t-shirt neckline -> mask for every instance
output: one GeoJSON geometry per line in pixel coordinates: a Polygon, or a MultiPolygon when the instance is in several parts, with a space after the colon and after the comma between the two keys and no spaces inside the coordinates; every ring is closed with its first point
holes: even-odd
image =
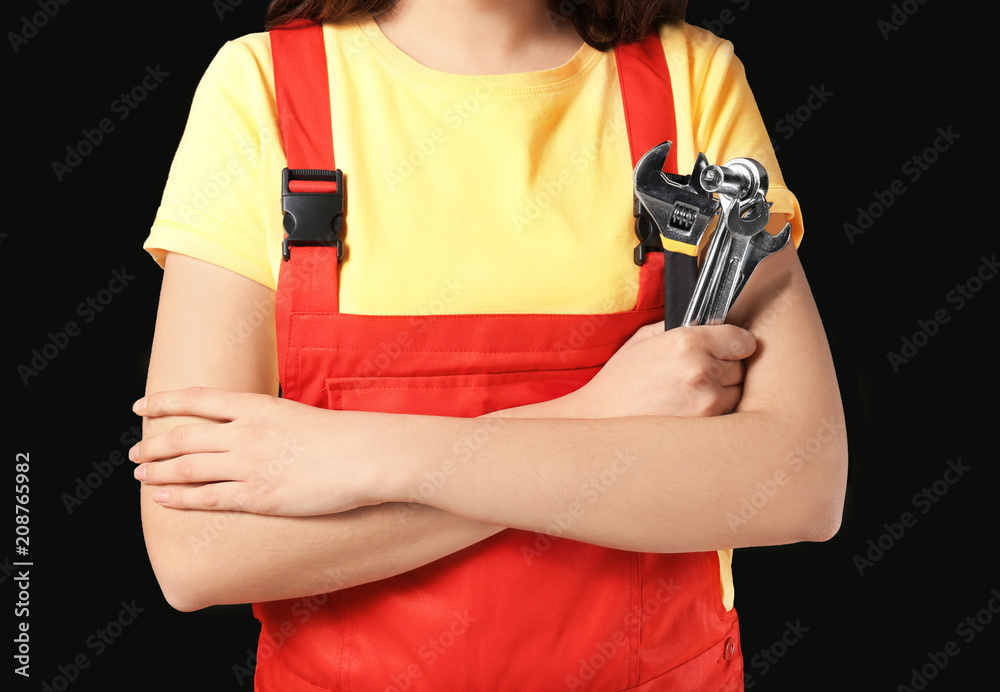
{"type": "Polygon", "coordinates": [[[589,71],[604,54],[584,42],[575,54],[565,63],[556,67],[537,71],[491,75],[468,75],[443,72],[424,65],[404,52],[389,40],[373,18],[357,20],[357,30],[361,32],[385,64],[400,76],[425,87],[457,93],[481,92],[485,86],[490,92],[531,91],[546,91],[566,85],[576,81],[589,71]]]}

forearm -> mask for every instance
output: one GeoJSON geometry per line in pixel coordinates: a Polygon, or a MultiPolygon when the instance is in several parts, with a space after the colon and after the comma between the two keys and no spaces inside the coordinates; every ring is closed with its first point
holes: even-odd
{"type": "Polygon", "coordinates": [[[160,507],[148,498],[153,489],[144,487],[142,505],[150,557],[167,601],[180,610],[193,610],[216,604],[243,603],[303,597],[384,579],[418,567],[462,549],[500,531],[503,527],[487,525],[426,506],[386,504],[360,508],[339,514],[310,517],[278,517],[238,512],[181,511],[160,507]]]}
{"type": "MultiPolygon", "coordinates": [[[[168,601],[179,610],[193,610],[216,604],[243,603],[304,597],[385,579],[422,566],[463,549],[501,531],[504,526],[481,522],[415,502],[384,503],[335,514],[310,517],[286,517],[237,512],[178,510],[161,506],[150,499],[155,487],[143,485],[141,493],[142,520],[150,559],[168,601]]],[[[170,422],[147,418],[144,438],[185,421],[176,417],[170,422]]],[[[556,401],[523,408],[537,415],[555,415],[560,412],[556,401]]],[[[505,416],[503,410],[492,415],[505,416]]]]}
{"type": "Polygon", "coordinates": [[[794,249],[788,248],[765,261],[730,313],[731,322],[747,327],[757,339],[757,350],[747,362],[742,398],[734,414],[701,418],[647,417],[581,420],[508,420],[495,427],[483,444],[458,456],[449,440],[464,439],[473,428],[468,420],[435,421],[414,417],[392,430],[405,431],[407,444],[392,451],[410,468],[455,468],[445,484],[426,503],[480,521],[559,535],[608,547],[657,552],[677,552],[827,539],[839,528],[847,469],[847,438],[837,381],[824,331],[794,249]]]}
{"type": "MultiPolygon", "coordinates": [[[[445,469],[447,481],[424,499],[427,504],[476,520],[559,536],[613,548],[650,552],[686,552],[829,538],[839,525],[838,488],[842,481],[841,446],[842,419],[819,420],[814,431],[787,425],[787,417],[758,411],[711,418],[646,417],[585,420],[509,420],[496,427],[475,452],[456,458],[446,440],[464,438],[475,430],[466,421],[413,418],[395,428],[406,432],[408,454],[421,459],[420,467],[445,469]],[[816,450],[806,461],[795,448],[816,450]],[[756,493],[766,497],[766,505],[750,498],[756,493]],[[744,502],[755,509],[747,521],[744,502]],[[810,439],[827,441],[817,449],[810,439]]],[[[371,423],[385,430],[385,421],[371,423]]]]}

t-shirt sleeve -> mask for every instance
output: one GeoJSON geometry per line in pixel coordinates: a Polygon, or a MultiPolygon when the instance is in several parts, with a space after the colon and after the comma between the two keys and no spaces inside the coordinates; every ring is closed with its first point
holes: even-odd
{"type": "MultiPolygon", "coordinates": [[[[268,253],[266,220],[274,201],[268,199],[263,182],[262,149],[274,139],[277,129],[270,87],[271,80],[268,44],[257,35],[225,43],[208,67],[196,90],[185,129],[171,166],[161,202],[144,247],[162,268],[167,252],[177,252],[226,268],[272,288],[275,282],[268,253]]],[[[279,194],[276,184],[265,188],[279,194]]]]}
{"type": "Polygon", "coordinates": [[[682,97],[688,99],[695,153],[703,152],[711,163],[722,164],[732,159],[742,157],[755,159],[767,170],[769,182],[767,200],[773,203],[771,214],[787,214],[792,224],[792,240],[798,247],[803,234],[802,214],[796,197],[785,185],[769,136],[747,78],[744,66],[735,54],[733,44],[703,29],[683,24],[686,40],[674,42],[686,47],[686,56],[674,58],[687,61],[690,82],[682,97]]]}

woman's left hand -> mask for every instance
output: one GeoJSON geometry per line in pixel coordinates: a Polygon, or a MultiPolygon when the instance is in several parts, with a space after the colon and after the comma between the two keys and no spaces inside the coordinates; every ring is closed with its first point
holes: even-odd
{"type": "Polygon", "coordinates": [[[178,426],[140,441],[129,452],[129,458],[137,464],[134,476],[145,484],[157,487],[152,499],[163,506],[180,509],[225,510],[275,515],[296,516],[327,514],[383,502],[377,495],[379,475],[370,459],[358,458],[361,450],[346,441],[354,425],[337,417],[355,414],[331,411],[272,396],[199,387],[150,394],[137,402],[132,410],[144,417],[195,416],[215,421],[178,426]]]}

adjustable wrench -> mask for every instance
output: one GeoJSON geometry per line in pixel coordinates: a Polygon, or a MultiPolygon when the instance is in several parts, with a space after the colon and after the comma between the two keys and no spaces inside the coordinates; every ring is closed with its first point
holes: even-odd
{"type": "Polygon", "coordinates": [[[710,222],[718,212],[719,204],[701,185],[702,172],[709,167],[707,159],[700,153],[690,176],[682,176],[663,172],[662,168],[671,145],[669,141],[660,144],[649,151],[637,163],[634,174],[634,203],[635,231],[640,241],[634,252],[635,264],[644,264],[648,251],[664,252],[664,281],[666,286],[664,316],[667,330],[681,325],[693,292],[697,275],[697,253],[702,237],[710,222]]]}
{"type": "Polygon", "coordinates": [[[662,167],[671,143],[665,142],[650,150],[637,164],[635,172],[635,230],[641,244],[635,249],[635,263],[642,265],[648,251],[663,251],[666,293],[665,324],[667,329],[682,325],[721,324],[760,261],[784,247],[790,236],[790,223],[775,237],[764,231],[769,219],[769,205],[765,197],[768,187],[767,171],[755,160],[744,158],[733,159],[723,166],[709,165],[703,154],[699,154],[690,177],[662,173],[662,167]],[[698,247],[709,223],[721,207],[721,215],[699,274],[696,263],[698,247]]]}

